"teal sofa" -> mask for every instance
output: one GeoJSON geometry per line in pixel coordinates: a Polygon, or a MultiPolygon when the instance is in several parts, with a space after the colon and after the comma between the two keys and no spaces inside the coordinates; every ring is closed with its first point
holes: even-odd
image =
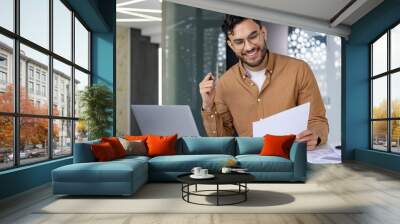
{"type": "Polygon", "coordinates": [[[56,169],[52,171],[52,185],[54,194],[81,195],[132,195],[142,186],[149,181],[153,182],[176,181],[176,177],[181,174],[190,172],[193,167],[199,166],[208,169],[212,172],[219,172],[228,160],[236,160],[241,168],[247,168],[249,172],[255,176],[257,182],[304,182],[306,178],[307,161],[306,156],[306,143],[296,142],[291,146],[290,159],[273,156],[258,156],[263,145],[263,138],[239,137],[184,137],[177,140],[177,155],[152,157],[140,156],[128,156],[121,159],[105,162],[96,162],[89,145],[99,142],[95,141],[75,144],[73,163],[56,169]]]}

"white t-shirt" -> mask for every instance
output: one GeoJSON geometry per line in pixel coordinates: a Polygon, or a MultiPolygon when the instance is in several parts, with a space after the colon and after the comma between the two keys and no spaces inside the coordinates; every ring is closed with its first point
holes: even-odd
{"type": "Polygon", "coordinates": [[[265,73],[266,69],[258,71],[253,71],[247,70],[248,73],[251,79],[257,86],[259,90],[260,91],[266,78],[266,77],[265,73]]]}

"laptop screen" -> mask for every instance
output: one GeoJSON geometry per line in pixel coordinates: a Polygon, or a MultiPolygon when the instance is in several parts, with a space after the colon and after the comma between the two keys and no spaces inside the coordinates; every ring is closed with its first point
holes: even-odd
{"type": "Polygon", "coordinates": [[[140,130],[143,135],[149,134],[164,135],[169,135],[178,134],[178,137],[191,136],[196,137],[200,135],[190,108],[188,105],[132,105],[132,110],[135,117],[140,130]]]}

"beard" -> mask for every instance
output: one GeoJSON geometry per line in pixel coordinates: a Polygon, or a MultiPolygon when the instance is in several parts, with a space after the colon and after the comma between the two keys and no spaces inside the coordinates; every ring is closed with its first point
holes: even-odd
{"type": "Polygon", "coordinates": [[[265,43],[264,45],[261,49],[261,47],[255,47],[250,50],[247,51],[242,53],[239,55],[237,55],[241,62],[249,67],[256,67],[260,65],[263,61],[267,53],[267,46],[265,43]],[[246,57],[249,53],[254,52],[255,50],[255,53],[260,54],[259,58],[253,61],[247,59],[246,57]]]}

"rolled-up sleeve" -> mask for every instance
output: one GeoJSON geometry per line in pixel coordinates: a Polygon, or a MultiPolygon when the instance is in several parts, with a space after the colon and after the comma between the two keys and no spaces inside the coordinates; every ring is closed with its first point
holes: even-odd
{"type": "Polygon", "coordinates": [[[223,100],[223,90],[222,83],[218,82],[216,89],[216,95],[214,100],[214,104],[210,111],[201,111],[203,122],[204,127],[209,137],[210,136],[234,136],[235,132],[233,125],[233,119],[228,107],[223,100]]]}

